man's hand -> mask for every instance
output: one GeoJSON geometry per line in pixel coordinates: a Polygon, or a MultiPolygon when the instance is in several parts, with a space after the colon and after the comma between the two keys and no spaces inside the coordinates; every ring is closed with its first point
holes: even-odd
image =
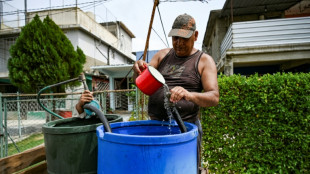
{"type": "Polygon", "coordinates": [[[188,91],[182,87],[178,86],[175,87],[170,90],[171,94],[170,101],[174,103],[178,102],[179,101],[183,98],[186,100],[190,101],[190,100],[192,96],[192,94],[188,91]]]}
{"type": "Polygon", "coordinates": [[[147,63],[146,62],[142,60],[138,60],[138,62],[137,60],[133,66],[133,71],[136,73],[134,74],[140,75],[142,72],[143,71],[147,68],[147,63]]]}
{"type": "Polygon", "coordinates": [[[93,93],[88,90],[85,90],[82,94],[79,101],[76,105],[76,108],[79,114],[83,113],[84,110],[83,109],[84,104],[91,102],[93,99],[94,101],[93,93]]]}

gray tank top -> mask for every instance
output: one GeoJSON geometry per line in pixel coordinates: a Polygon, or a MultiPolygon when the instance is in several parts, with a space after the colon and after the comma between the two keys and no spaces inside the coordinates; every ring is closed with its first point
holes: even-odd
{"type": "MultiPolygon", "coordinates": [[[[166,83],[169,87],[171,89],[176,86],[180,86],[191,92],[201,92],[203,88],[202,89],[201,77],[198,71],[198,64],[201,56],[204,52],[199,51],[188,57],[177,57],[173,48],[169,53],[165,56],[161,62],[158,67],[158,71],[162,74],[165,79],[166,83]]],[[[148,109],[148,113],[152,120],[168,120],[168,116],[164,107],[164,88],[162,87],[153,94],[153,95],[149,97],[148,109]]],[[[183,121],[191,122],[195,122],[198,118],[199,106],[192,102],[183,99],[176,103],[176,107],[183,121]]]]}

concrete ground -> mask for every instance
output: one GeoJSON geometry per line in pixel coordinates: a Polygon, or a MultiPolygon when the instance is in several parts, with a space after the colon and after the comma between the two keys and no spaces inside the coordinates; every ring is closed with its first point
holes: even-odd
{"type": "Polygon", "coordinates": [[[123,117],[123,121],[126,122],[130,120],[128,119],[132,116],[129,114],[125,114],[123,115],[119,115],[123,117]]]}

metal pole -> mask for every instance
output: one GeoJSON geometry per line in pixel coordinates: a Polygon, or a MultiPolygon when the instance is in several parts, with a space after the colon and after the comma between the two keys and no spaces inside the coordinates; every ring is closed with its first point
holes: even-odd
{"type": "Polygon", "coordinates": [[[25,10],[25,26],[27,23],[27,0],[24,0],[25,10]]]}
{"type": "Polygon", "coordinates": [[[94,5],[94,19],[96,22],[96,13],[95,8],[96,10],[95,0],[93,1],[94,5]]]}
{"type": "Polygon", "coordinates": [[[96,98],[98,98],[99,106],[103,106],[102,103],[102,93],[98,93],[98,97],[96,98]]]}
{"type": "Polygon", "coordinates": [[[4,127],[6,128],[5,131],[4,136],[5,146],[4,150],[5,148],[5,156],[8,156],[8,137],[7,122],[7,102],[5,97],[4,99],[4,127]]]}
{"type": "Polygon", "coordinates": [[[106,105],[107,107],[106,102],[107,96],[107,92],[104,92],[103,95],[103,104],[104,108],[103,109],[103,113],[106,114],[107,109],[106,105]]]}
{"type": "Polygon", "coordinates": [[[0,29],[1,31],[1,27],[3,22],[3,1],[0,1],[0,29]]]}
{"type": "Polygon", "coordinates": [[[74,100],[73,95],[73,89],[71,87],[71,93],[72,91],[71,98],[71,112],[73,113],[74,108],[73,105],[73,98],[74,100]]]}
{"type": "Polygon", "coordinates": [[[78,19],[77,14],[78,16],[77,12],[78,14],[78,7],[77,3],[78,5],[78,0],[76,0],[76,17],[75,15],[76,20],[76,24],[78,24],[78,19]]]}
{"type": "Polygon", "coordinates": [[[21,136],[21,120],[20,107],[20,103],[19,92],[17,92],[17,104],[18,118],[18,125],[19,139],[21,136]]]}
{"type": "Polygon", "coordinates": [[[17,11],[17,27],[21,27],[19,13],[19,11],[17,11]]]}
{"type": "Polygon", "coordinates": [[[4,138],[3,123],[3,117],[2,102],[2,93],[0,93],[0,147],[1,145],[0,150],[0,158],[1,158],[5,157],[3,156],[4,154],[3,155],[4,149],[3,150],[4,145],[4,138]]]}
{"type": "Polygon", "coordinates": [[[51,16],[51,0],[49,0],[49,7],[48,14],[50,18],[51,16]]]}
{"type": "Polygon", "coordinates": [[[231,21],[233,24],[233,0],[231,0],[231,21]]]}
{"type": "MultiPolygon", "coordinates": [[[[48,106],[48,109],[51,110],[53,109],[53,95],[49,96],[50,103],[49,101],[48,104],[49,102],[48,106]]],[[[49,112],[49,119],[48,117],[49,121],[52,121],[52,116],[49,112]]],[[[51,91],[51,93],[52,93],[52,92],[51,91]]]]}
{"type": "Polygon", "coordinates": [[[136,100],[135,104],[136,102],[135,106],[136,104],[135,108],[136,112],[135,111],[136,117],[137,118],[139,118],[139,110],[140,112],[139,103],[139,99],[140,101],[139,97],[140,97],[138,88],[136,88],[136,100]]]}

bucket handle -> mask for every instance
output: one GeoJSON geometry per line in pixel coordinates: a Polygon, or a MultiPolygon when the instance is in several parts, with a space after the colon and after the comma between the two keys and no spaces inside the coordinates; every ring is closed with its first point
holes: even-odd
{"type": "Polygon", "coordinates": [[[147,69],[148,69],[148,65],[146,64],[143,65],[144,69],[142,71],[140,68],[141,73],[147,69]]]}

